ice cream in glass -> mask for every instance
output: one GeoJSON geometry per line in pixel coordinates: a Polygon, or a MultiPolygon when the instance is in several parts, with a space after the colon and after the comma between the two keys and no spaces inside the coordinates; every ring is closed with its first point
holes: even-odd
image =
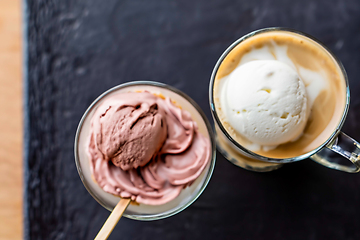
{"type": "Polygon", "coordinates": [[[130,198],[132,202],[123,216],[136,219],[147,220],[163,218],[174,214],[186,208],[199,196],[206,186],[213,170],[215,160],[214,145],[210,126],[200,108],[189,97],[177,90],[163,84],[152,82],[131,82],[114,88],[104,93],[89,107],[79,125],[75,143],[75,154],[79,173],[86,187],[96,200],[110,211],[121,198],[130,198]]]}

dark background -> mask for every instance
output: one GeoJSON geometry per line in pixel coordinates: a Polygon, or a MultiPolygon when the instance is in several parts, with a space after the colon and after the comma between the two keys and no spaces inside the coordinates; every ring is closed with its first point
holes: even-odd
{"type": "MultiPolygon", "coordinates": [[[[326,44],[342,61],[348,73],[351,91],[351,104],[344,131],[360,141],[360,78],[360,0],[315,1],[245,0],[241,1],[221,0],[176,0],[130,0],[126,1],[108,0],[25,0],[24,4],[25,40],[25,119],[25,239],[93,239],[109,214],[87,192],[79,178],[74,162],[73,147],[77,125],[83,113],[92,101],[104,91],[118,84],[133,80],[152,80],[166,83],[178,88],[192,97],[211,119],[208,101],[208,87],[211,71],[223,51],[234,41],[250,31],[265,27],[276,26],[289,27],[311,34],[326,44]]],[[[254,173],[234,166],[218,153],[214,174],[206,190],[196,202],[183,212],[167,219],[150,222],[142,222],[122,218],[109,239],[344,239],[351,240],[360,239],[360,174],[350,174],[328,169],[309,160],[287,165],[276,171],[268,173],[254,173]]]]}

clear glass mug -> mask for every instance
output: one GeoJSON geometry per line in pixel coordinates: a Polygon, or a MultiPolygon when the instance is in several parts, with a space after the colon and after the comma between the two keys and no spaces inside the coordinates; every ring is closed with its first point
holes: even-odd
{"type": "Polygon", "coordinates": [[[79,175],[85,187],[95,200],[111,212],[118,202],[120,198],[104,191],[94,180],[91,173],[89,159],[86,151],[90,133],[90,121],[97,107],[106,99],[114,94],[121,92],[138,91],[142,91],[146,90],[153,93],[157,93],[170,98],[190,113],[193,119],[198,125],[199,130],[204,136],[209,138],[211,143],[210,150],[209,161],[203,172],[195,181],[192,185],[182,190],[179,196],[173,200],[165,204],[157,206],[153,206],[141,204],[130,204],[125,211],[123,216],[131,219],[142,220],[156,220],[166,218],[182,211],[192,204],[201,194],[205,189],[212,175],[215,166],[216,154],[216,149],[214,137],[210,123],[201,109],[191,98],[179,90],[165,84],[151,81],[135,81],[119,85],[105,92],[94,101],[85,112],[78,126],[75,138],[74,149],[75,161],[79,175]]]}
{"type": "Polygon", "coordinates": [[[218,150],[230,161],[236,165],[249,170],[261,172],[271,171],[279,168],[284,164],[302,160],[309,158],[327,167],[338,170],[351,173],[355,173],[360,171],[360,144],[355,140],[340,131],[346,118],[349,106],[350,96],[348,81],[346,72],[342,64],[331,51],[326,48],[322,43],[308,35],[291,29],[281,28],[265,28],[250,33],[242,37],[229,46],[221,56],[214,67],[211,77],[209,89],[209,96],[210,106],[215,126],[215,132],[218,150]],[[281,31],[288,32],[292,34],[297,34],[311,41],[330,55],[336,63],[341,71],[346,86],[345,103],[344,110],[336,128],[331,133],[325,141],[315,149],[299,156],[284,159],[266,157],[255,153],[235,141],[227,131],[221,122],[215,106],[214,95],[214,84],[217,72],[223,61],[233,49],[244,41],[259,34],[265,33],[271,31],[281,31]]]}

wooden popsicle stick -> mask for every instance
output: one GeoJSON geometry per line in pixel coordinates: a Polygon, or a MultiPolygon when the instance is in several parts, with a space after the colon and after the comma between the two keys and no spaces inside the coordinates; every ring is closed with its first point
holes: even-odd
{"type": "Polygon", "coordinates": [[[118,222],[131,201],[131,199],[121,199],[115,207],[100,230],[94,240],[106,240],[109,236],[118,222]]]}

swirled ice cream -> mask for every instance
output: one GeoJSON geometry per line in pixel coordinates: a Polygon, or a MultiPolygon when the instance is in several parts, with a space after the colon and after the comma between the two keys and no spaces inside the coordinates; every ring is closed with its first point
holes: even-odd
{"type": "Polygon", "coordinates": [[[210,149],[210,140],[199,133],[197,125],[188,112],[174,105],[169,98],[164,99],[149,92],[130,92],[115,95],[102,103],[95,112],[91,121],[91,131],[88,152],[92,174],[95,180],[104,191],[125,198],[130,198],[136,202],[151,205],[160,205],[170,201],[178,196],[182,189],[192,184],[202,172],[209,161],[210,149]]]}

